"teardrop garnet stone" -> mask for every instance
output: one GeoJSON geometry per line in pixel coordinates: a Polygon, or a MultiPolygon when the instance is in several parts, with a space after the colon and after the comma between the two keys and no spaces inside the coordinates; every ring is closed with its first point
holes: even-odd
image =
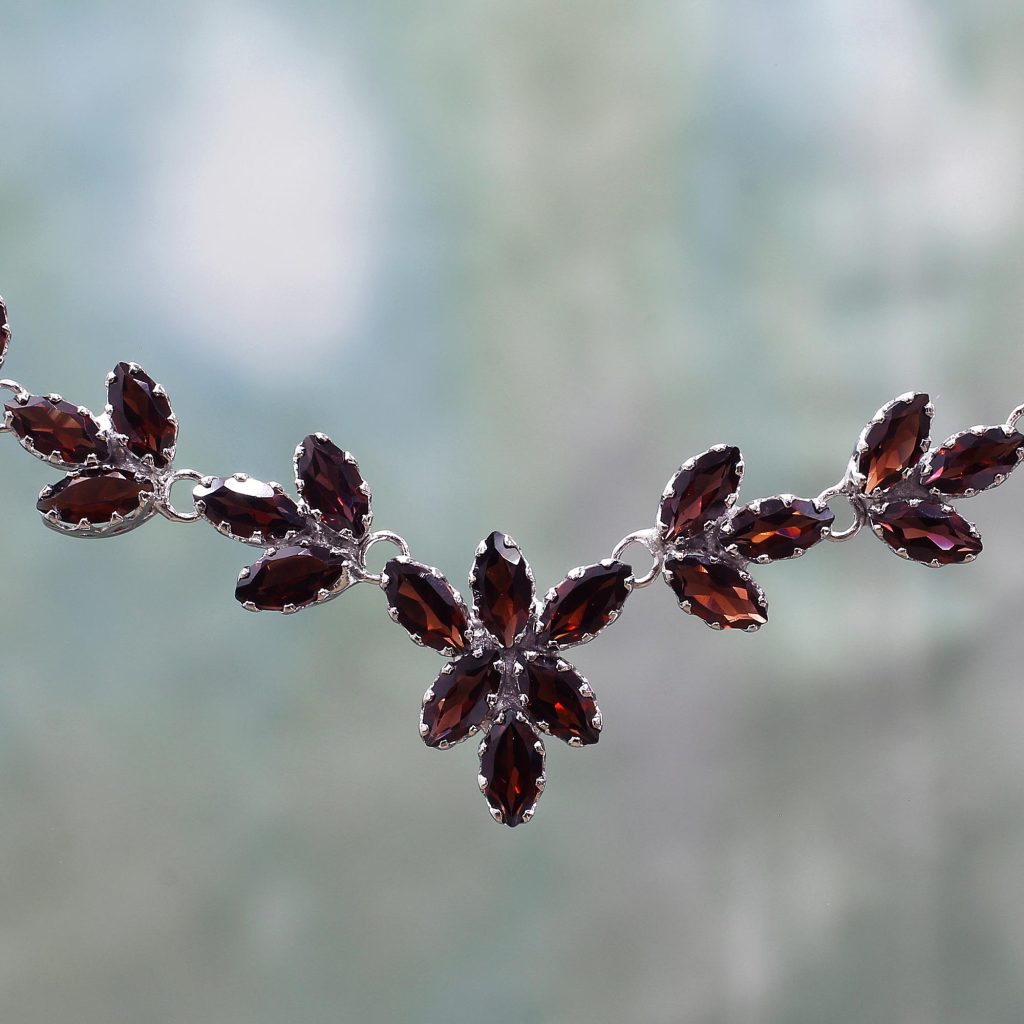
{"type": "Polygon", "coordinates": [[[742,458],[738,448],[731,446],[716,446],[683,464],[666,489],[660,508],[659,520],[663,538],[670,541],[702,529],[706,524],[719,518],[726,512],[740,485],[742,474],[742,458]]]}
{"type": "Polygon", "coordinates": [[[127,437],[127,449],[140,458],[151,456],[156,467],[165,468],[173,457],[177,433],[177,426],[167,396],[151,377],[135,364],[119,362],[108,377],[108,401],[112,426],[116,432],[127,437]]]}
{"type": "Polygon", "coordinates": [[[822,540],[824,530],[830,529],[834,522],[834,515],[826,505],[819,509],[811,499],[772,497],[745,507],[732,515],[722,536],[722,542],[748,560],[769,561],[790,558],[802,553],[822,540]]]}
{"type": "Polygon", "coordinates": [[[871,493],[877,490],[884,490],[899,482],[906,470],[917,463],[926,449],[930,430],[931,415],[928,395],[924,393],[903,395],[882,409],[876,421],[868,425],[863,435],[864,450],[858,454],[856,468],[865,478],[865,492],[871,493]]]}
{"type": "Polygon", "coordinates": [[[911,560],[934,566],[957,564],[972,561],[982,550],[981,540],[968,522],[951,507],[937,502],[912,500],[908,501],[894,501],[869,511],[873,530],[894,552],[903,553],[911,560]]]}
{"type": "Polygon", "coordinates": [[[757,585],[749,576],[727,562],[700,554],[693,554],[668,559],[665,564],[666,578],[682,606],[714,628],[754,631],[767,622],[768,615],[766,600],[757,585]]]}
{"type": "Polygon", "coordinates": [[[573,668],[556,656],[544,655],[531,655],[525,659],[526,689],[529,713],[534,722],[558,738],[574,746],[579,746],[597,743],[600,737],[601,717],[588,684],[573,668]]]}
{"type": "Polygon", "coordinates": [[[118,470],[88,470],[67,477],[52,486],[45,488],[37,503],[37,509],[44,515],[54,514],[59,521],[68,524],[78,524],[84,520],[93,525],[103,525],[114,521],[115,516],[126,518],[139,511],[144,501],[152,497],[153,484],[145,480],[138,480],[128,473],[118,470]]]}
{"type": "Polygon", "coordinates": [[[27,448],[44,458],[55,458],[67,466],[83,465],[92,456],[101,462],[109,456],[108,445],[100,436],[100,426],[92,415],[63,400],[48,396],[29,396],[24,403],[14,399],[6,404],[11,430],[27,448]]]}
{"type": "Polygon", "coordinates": [[[281,491],[268,483],[237,475],[224,478],[212,478],[209,483],[196,486],[192,492],[197,505],[201,503],[202,515],[217,527],[228,527],[234,537],[246,540],[253,539],[258,533],[262,539],[282,540],[289,534],[305,528],[305,521],[294,501],[281,491]]]}
{"type": "Polygon", "coordinates": [[[466,610],[446,579],[430,567],[403,557],[398,557],[387,563],[383,572],[386,578],[385,591],[393,618],[416,640],[423,645],[444,653],[465,650],[468,625],[466,610]]]}
{"type": "Polygon", "coordinates": [[[423,706],[420,733],[428,746],[445,748],[458,742],[475,732],[486,719],[490,711],[489,697],[497,693],[501,683],[501,670],[495,660],[495,653],[491,651],[480,655],[468,654],[446,665],[429,691],[423,706]]]}
{"type": "Polygon", "coordinates": [[[534,586],[529,567],[520,549],[512,539],[499,532],[493,532],[479,547],[473,570],[471,583],[476,609],[482,623],[503,646],[510,647],[528,626],[533,606],[534,586]]]}
{"type": "Polygon", "coordinates": [[[508,711],[494,724],[481,745],[480,766],[480,786],[496,820],[512,828],[530,820],[544,787],[544,761],[543,746],[538,736],[522,715],[508,711]]]}
{"type": "Polygon", "coordinates": [[[322,594],[331,595],[345,578],[345,567],[326,547],[297,545],[273,549],[242,573],[236,586],[235,598],[244,605],[249,604],[260,610],[283,611],[287,608],[297,610],[315,604],[322,594]]]}
{"type": "Polygon", "coordinates": [[[945,495],[966,495],[996,486],[1019,464],[1024,456],[1024,434],[1001,426],[994,426],[976,431],[967,431],[953,437],[933,453],[923,483],[945,495]]]}
{"type": "Polygon", "coordinates": [[[370,497],[354,457],[337,447],[325,434],[312,434],[303,439],[296,451],[295,462],[297,482],[300,493],[310,507],[319,512],[328,526],[337,531],[349,531],[356,540],[365,534],[370,513],[370,497]]]}
{"type": "Polygon", "coordinates": [[[9,324],[6,305],[1,297],[0,300],[0,365],[2,365],[7,353],[11,339],[11,332],[9,324]]]}
{"type": "Polygon", "coordinates": [[[617,617],[632,588],[632,572],[629,566],[615,560],[608,560],[573,571],[550,592],[540,616],[538,643],[552,643],[560,647],[572,646],[589,640],[617,617]]]}

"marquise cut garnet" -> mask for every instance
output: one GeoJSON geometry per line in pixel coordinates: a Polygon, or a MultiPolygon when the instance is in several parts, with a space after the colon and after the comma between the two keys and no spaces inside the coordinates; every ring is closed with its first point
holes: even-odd
{"type": "Polygon", "coordinates": [[[135,364],[120,362],[114,369],[108,379],[108,400],[112,427],[116,432],[126,437],[128,449],[139,458],[152,457],[155,467],[165,467],[172,457],[176,441],[176,425],[167,396],[151,377],[135,364]]]}
{"type": "Polygon", "coordinates": [[[978,432],[968,431],[956,436],[933,452],[923,483],[945,495],[963,495],[987,489],[1001,482],[1020,463],[1024,449],[1024,434],[1001,426],[993,426],[978,432]]]}
{"type": "Polygon", "coordinates": [[[767,605],[757,586],[751,578],[727,562],[697,554],[668,559],[665,563],[666,578],[680,602],[693,614],[715,628],[754,631],[767,621],[767,605]]]}
{"type": "Polygon", "coordinates": [[[501,683],[501,673],[493,651],[478,655],[469,654],[446,666],[435,681],[423,706],[421,734],[429,747],[445,747],[461,741],[481,726],[490,712],[488,697],[497,693],[501,683]]]}
{"type": "Polygon", "coordinates": [[[394,618],[416,639],[425,646],[440,651],[461,650],[465,648],[468,623],[465,609],[446,580],[428,566],[401,557],[388,562],[384,571],[386,578],[385,592],[394,618]]]}
{"type": "Polygon", "coordinates": [[[9,416],[11,431],[31,450],[46,458],[54,457],[69,466],[82,465],[92,456],[101,461],[107,458],[109,453],[106,442],[101,438],[99,424],[91,415],[66,401],[47,396],[30,396],[23,402],[16,400],[7,403],[5,408],[9,416]]]}
{"type": "Polygon", "coordinates": [[[556,586],[550,595],[540,615],[538,639],[540,643],[553,643],[562,648],[583,642],[596,634],[617,616],[632,588],[632,573],[630,567],[619,561],[610,560],[577,570],[556,586]]]}
{"type": "Polygon", "coordinates": [[[495,531],[481,545],[473,568],[472,585],[476,609],[482,623],[503,646],[510,647],[527,626],[532,611],[534,590],[529,568],[519,547],[508,536],[495,531]]]}
{"type": "Polygon", "coordinates": [[[212,478],[209,483],[196,486],[193,491],[194,499],[204,516],[216,526],[230,528],[232,535],[241,539],[253,539],[258,533],[262,539],[282,540],[289,534],[304,528],[305,520],[292,499],[271,485],[248,477],[233,476],[225,478],[212,478]]]}
{"type": "Polygon", "coordinates": [[[659,519],[663,537],[670,541],[702,529],[706,524],[721,517],[729,507],[730,499],[739,489],[742,472],[740,449],[730,446],[718,446],[701,454],[680,469],[670,483],[660,507],[659,519]]]}
{"type": "Polygon", "coordinates": [[[345,574],[345,567],[325,548],[314,546],[286,546],[269,552],[243,572],[236,585],[235,596],[241,604],[250,604],[257,609],[279,611],[304,608],[333,593],[342,581],[345,574]]]}
{"type": "Polygon", "coordinates": [[[525,691],[528,698],[528,709],[531,717],[539,726],[544,727],[553,735],[575,746],[597,743],[600,736],[600,715],[588,685],[573,668],[555,656],[541,655],[525,659],[526,684],[525,691]]]}
{"type": "Polygon", "coordinates": [[[929,395],[918,393],[893,401],[881,414],[877,422],[872,423],[866,428],[863,439],[866,449],[857,456],[857,471],[865,477],[865,492],[888,489],[899,481],[906,470],[917,463],[926,449],[930,430],[930,416],[929,395]]]}
{"type": "Polygon", "coordinates": [[[894,501],[870,511],[871,521],[877,535],[892,549],[915,561],[936,566],[970,562],[982,551],[982,542],[968,522],[953,509],[938,502],[920,501],[894,501]]]}
{"type": "Polygon", "coordinates": [[[114,521],[116,517],[126,518],[137,512],[145,500],[152,496],[153,484],[145,480],[137,480],[132,475],[116,470],[88,470],[67,477],[44,490],[37,503],[37,509],[44,515],[54,514],[58,520],[67,524],[78,524],[84,521],[92,525],[103,525],[114,521]]]}
{"type": "Polygon", "coordinates": [[[319,512],[328,526],[337,531],[349,531],[356,540],[364,535],[370,511],[370,501],[365,484],[354,458],[339,448],[323,433],[306,436],[296,451],[296,473],[300,493],[311,508],[319,512]]]}
{"type": "Polygon", "coordinates": [[[819,508],[810,499],[773,497],[742,509],[732,516],[722,536],[723,543],[736,550],[744,559],[770,561],[789,558],[810,548],[823,539],[823,531],[833,526],[834,516],[827,505],[819,508]]]}
{"type": "Polygon", "coordinates": [[[523,717],[507,711],[502,719],[493,726],[481,746],[480,771],[481,788],[495,818],[511,828],[530,820],[543,789],[544,755],[540,739],[523,717]]]}

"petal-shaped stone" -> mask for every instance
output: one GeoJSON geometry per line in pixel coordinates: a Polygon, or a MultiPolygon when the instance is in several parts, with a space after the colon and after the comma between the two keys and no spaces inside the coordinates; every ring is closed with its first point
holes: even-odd
{"type": "Polygon", "coordinates": [[[534,722],[558,738],[574,746],[598,743],[601,727],[601,716],[588,683],[574,668],[556,656],[530,654],[524,660],[525,692],[528,698],[528,712],[534,722]]]}
{"type": "Polygon", "coordinates": [[[924,484],[946,495],[967,495],[993,487],[1002,482],[1006,477],[1024,458],[1024,434],[1000,425],[963,432],[955,436],[933,452],[923,478],[924,484]]]}
{"type": "Polygon", "coordinates": [[[156,467],[166,467],[173,455],[177,433],[177,426],[167,396],[155,381],[136,364],[119,362],[108,377],[108,400],[112,427],[118,433],[127,437],[127,449],[140,458],[150,455],[156,467]]]}
{"type": "Polygon", "coordinates": [[[858,446],[856,469],[865,479],[865,491],[869,493],[889,488],[901,479],[905,471],[917,463],[926,449],[930,430],[931,408],[928,395],[924,393],[907,393],[882,408],[871,423],[865,428],[858,446]]]}
{"type": "Polygon", "coordinates": [[[663,537],[670,541],[699,531],[708,523],[721,517],[731,505],[740,486],[743,468],[741,453],[737,447],[718,445],[685,462],[669,483],[663,496],[659,514],[659,522],[663,537]]]}
{"type": "Polygon", "coordinates": [[[14,399],[5,405],[12,431],[27,448],[46,458],[54,457],[64,464],[70,466],[83,465],[91,455],[101,462],[110,454],[106,443],[100,436],[100,426],[91,414],[65,401],[48,396],[29,396],[24,402],[14,399]]]}
{"type": "Polygon", "coordinates": [[[771,561],[790,558],[805,551],[823,539],[823,531],[830,529],[834,522],[834,515],[826,504],[819,508],[809,499],[785,496],[767,498],[736,511],[731,517],[721,537],[723,544],[735,548],[742,557],[750,560],[771,561]]]}
{"type": "Polygon", "coordinates": [[[220,528],[229,528],[234,537],[249,540],[257,535],[264,540],[282,540],[290,534],[302,530],[307,523],[294,502],[279,489],[267,483],[240,475],[223,478],[212,478],[209,483],[196,486],[193,491],[194,500],[211,523],[220,528]]]}
{"type": "Polygon", "coordinates": [[[313,434],[305,437],[296,450],[295,461],[297,484],[299,491],[309,506],[319,512],[328,526],[337,531],[349,531],[356,540],[365,534],[370,514],[370,495],[354,457],[336,446],[325,434],[313,434]]]}
{"type": "Polygon", "coordinates": [[[384,570],[386,580],[385,591],[393,619],[404,627],[415,640],[423,645],[444,653],[465,648],[468,623],[465,607],[447,580],[435,569],[401,556],[388,562],[384,570]]]}
{"type": "Polygon", "coordinates": [[[4,300],[0,296],[0,365],[2,365],[10,344],[11,338],[11,331],[8,319],[7,310],[4,300]]]}
{"type": "Polygon", "coordinates": [[[495,531],[479,546],[471,575],[471,583],[476,611],[482,623],[501,644],[509,648],[528,626],[533,606],[534,584],[530,569],[518,545],[509,536],[495,531]]]}
{"type": "Polygon", "coordinates": [[[489,715],[491,708],[487,698],[498,693],[502,678],[501,669],[493,650],[480,655],[468,654],[446,665],[427,694],[423,703],[420,734],[428,746],[443,748],[459,742],[476,731],[489,715]]]}
{"type": "Polygon", "coordinates": [[[44,490],[37,503],[37,509],[44,515],[54,514],[60,522],[75,525],[84,520],[93,525],[109,524],[117,517],[124,519],[134,515],[153,494],[155,485],[146,480],[139,480],[129,473],[117,470],[88,470],[68,476],[44,490]]]}
{"type": "Polygon", "coordinates": [[[703,554],[691,554],[667,559],[665,566],[665,577],[678,599],[681,606],[714,628],[753,631],[768,621],[767,605],[762,591],[750,576],[726,561],[703,554]]]}
{"type": "Polygon", "coordinates": [[[912,560],[934,566],[957,564],[972,561],[982,550],[981,539],[971,525],[950,506],[936,501],[892,501],[881,507],[870,509],[870,519],[875,533],[894,551],[912,560]]]}
{"type": "Polygon", "coordinates": [[[574,570],[548,594],[539,619],[538,643],[552,643],[560,647],[566,647],[583,642],[595,635],[617,617],[632,588],[632,573],[629,566],[612,559],[574,570]]]}
{"type": "Polygon", "coordinates": [[[236,585],[235,596],[240,603],[262,610],[280,611],[304,608],[339,591],[348,582],[345,566],[325,548],[317,546],[295,546],[284,546],[270,551],[242,573],[236,585]]]}
{"type": "Polygon", "coordinates": [[[531,819],[544,786],[544,747],[539,737],[521,714],[507,711],[491,728],[480,747],[480,787],[490,807],[492,815],[499,822],[514,827],[531,819]]]}

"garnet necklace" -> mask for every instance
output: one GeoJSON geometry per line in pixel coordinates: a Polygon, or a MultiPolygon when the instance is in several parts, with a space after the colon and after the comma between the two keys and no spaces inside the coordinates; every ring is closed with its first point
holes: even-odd
{"type": "MultiPolygon", "coordinates": [[[[119,363],[106,378],[106,406],[99,417],[55,394],[35,395],[14,380],[0,380],[0,388],[12,392],[0,430],[14,435],[25,450],[68,473],[40,493],[36,506],[46,526],[72,537],[113,537],[140,527],[158,513],[176,523],[207,522],[228,537],[261,549],[259,557],[239,574],[234,595],[246,610],[291,613],[330,601],[356,584],[371,583],[385,592],[390,617],[417,643],[449,659],[424,695],[419,729],[426,745],[444,749],[480,733],[478,782],[494,819],[512,827],[531,820],[546,782],[544,735],[578,747],[598,742],[603,720],[588,682],[564,657],[565,650],[590,641],[617,618],[631,593],[663,577],[683,610],[715,629],[759,630],[769,617],[764,591],[748,571],[749,565],[798,557],[822,541],[847,542],[867,526],[895,555],[934,568],[973,561],[983,548],[977,529],[948,503],[1000,485],[1024,457],[1019,405],[1002,424],[965,429],[930,451],[929,438],[933,408],[926,393],[904,393],[882,407],[861,433],[842,478],[812,499],[782,493],[735,507],[744,468],[739,448],[718,444],[684,462],[664,489],[654,526],[625,535],[608,558],[572,570],[540,599],[529,564],[512,537],[496,531],[478,545],[469,578],[469,606],[439,570],[412,559],[407,543],[398,533],[372,529],[371,493],[355,458],[320,432],[305,437],[294,452],[295,499],[279,485],[240,474],[213,476],[173,466],[178,425],[164,389],[134,363],[119,363]],[[367,553],[383,541],[399,550],[379,574],[367,570],[367,553]],[[621,557],[630,545],[642,545],[654,562],[639,578],[621,557]],[[172,490],[179,481],[193,482],[193,508],[182,511],[172,503],[172,490]],[[830,504],[840,498],[850,506],[853,522],[838,530],[830,504]]],[[[0,298],[0,367],[12,340],[5,306],[0,298]]]]}

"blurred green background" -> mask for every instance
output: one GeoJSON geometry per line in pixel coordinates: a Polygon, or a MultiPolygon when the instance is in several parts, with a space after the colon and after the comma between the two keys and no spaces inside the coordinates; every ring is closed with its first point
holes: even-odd
{"type": "MultiPolygon", "coordinates": [[[[178,465],[288,480],[294,443],[320,429],[357,454],[374,491],[376,518],[462,587],[477,540],[498,527],[520,540],[543,588],[651,521],[664,483],[681,460],[720,440],[743,447],[746,499],[784,491],[813,495],[838,478],[861,425],[892,395],[919,387],[937,398],[936,434],[1000,420],[1024,397],[1024,7],[1010,0],[717,0],[518,0],[19,3],[0,0],[0,281],[16,334],[5,374],[96,408],[114,362],[134,358],[167,387],[181,422],[178,465]]],[[[44,531],[32,506],[38,489],[57,475],[6,439],[3,456],[0,632],[0,1019],[5,1024],[470,1024],[1017,1024],[1024,1019],[1024,733],[1021,478],[965,506],[990,548],[973,568],[931,572],[896,560],[869,535],[757,573],[772,603],[772,624],[758,636],[716,634],[682,615],[662,584],[634,595],[620,623],[573,658],[594,684],[607,724],[598,749],[549,746],[549,786],[532,825],[512,832],[492,824],[477,789],[473,747],[431,752],[416,737],[419,698],[442,661],[409,643],[369,586],[296,617],[246,616],[231,599],[235,574],[253,552],[206,529],[156,522],[125,538],[84,544],[44,531]]]]}

